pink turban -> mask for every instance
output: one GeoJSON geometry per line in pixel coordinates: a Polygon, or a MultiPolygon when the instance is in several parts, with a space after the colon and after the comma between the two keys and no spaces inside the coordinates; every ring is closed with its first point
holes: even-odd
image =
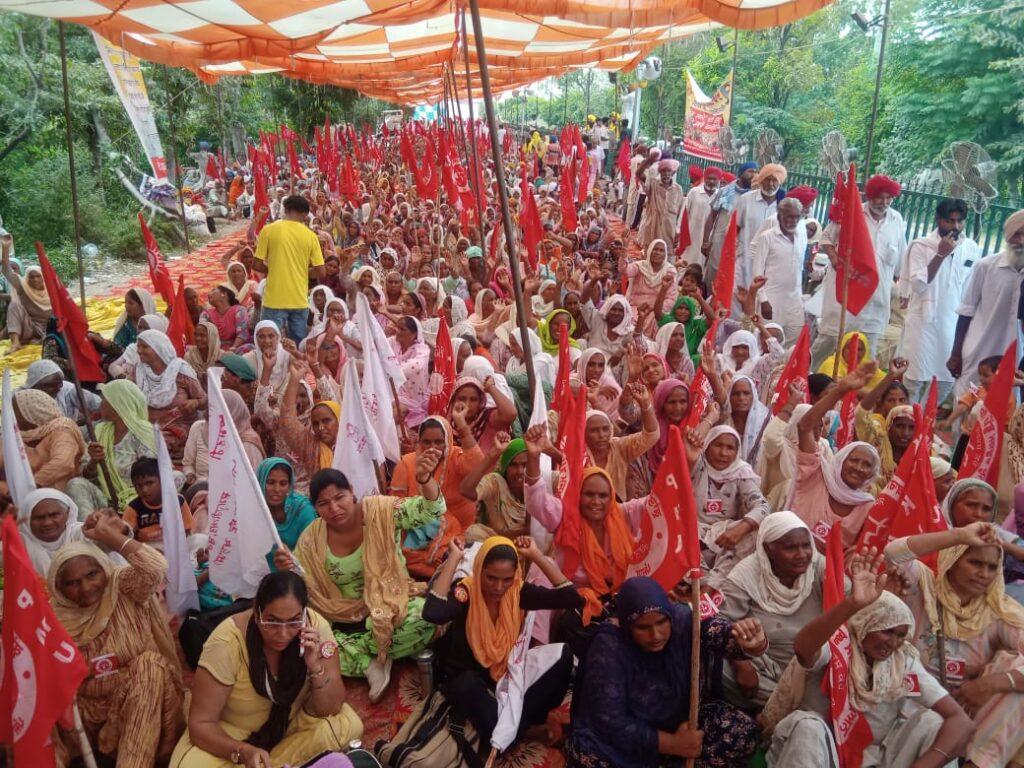
{"type": "Polygon", "coordinates": [[[657,169],[659,173],[666,171],[670,171],[674,173],[678,170],[680,164],[677,160],[671,159],[661,159],[658,163],[657,169]]]}
{"type": "Polygon", "coordinates": [[[1008,240],[1018,231],[1024,229],[1024,209],[1015,212],[1008,217],[1004,224],[1004,238],[1008,240]]]}
{"type": "Polygon", "coordinates": [[[785,167],[781,164],[771,163],[764,166],[759,170],[752,181],[752,187],[757,187],[765,179],[770,176],[775,178],[780,185],[785,183],[788,173],[785,167]]]}

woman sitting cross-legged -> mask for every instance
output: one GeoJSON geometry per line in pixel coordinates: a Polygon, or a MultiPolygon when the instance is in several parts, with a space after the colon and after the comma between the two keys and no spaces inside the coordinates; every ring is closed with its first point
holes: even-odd
{"type": "Polygon", "coordinates": [[[571,728],[565,749],[569,768],[650,768],[679,764],[666,758],[695,758],[701,768],[744,766],[756,749],[759,729],[754,720],[720,698],[720,678],[723,659],[762,653],[768,644],[760,624],[755,618],[732,623],[718,616],[701,622],[701,702],[695,725],[689,707],[692,636],[692,614],[687,606],[671,603],[662,587],[650,577],[636,577],[625,580],[615,600],[617,625],[607,621],[600,625],[578,674],[573,701],[571,728]]]}
{"type": "Polygon", "coordinates": [[[205,643],[195,678],[187,731],[181,738],[170,761],[171,768],[224,768],[233,764],[254,768],[301,764],[326,751],[341,751],[362,734],[362,722],[346,702],[346,692],[335,657],[338,651],[328,621],[310,609],[306,584],[300,576],[289,571],[275,571],[264,577],[257,590],[253,607],[222,621],[205,643]]]}
{"type": "MultiPolygon", "coordinates": [[[[452,624],[437,644],[439,685],[458,713],[473,724],[483,745],[487,745],[498,720],[498,709],[494,694],[495,685],[505,673],[509,653],[519,637],[527,611],[583,608],[583,599],[553,561],[541,553],[531,537],[521,536],[514,541],[494,535],[483,543],[474,557],[471,576],[452,583],[463,554],[461,543],[454,539],[449,545],[448,558],[441,568],[427,596],[423,611],[423,619],[438,625],[452,624]],[[547,588],[523,582],[525,567],[532,563],[536,565],[555,587],[547,588]]],[[[525,694],[519,733],[544,723],[549,712],[561,704],[568,688],[572,669],[572,652],[563,645],[560,658],[529,687],[525,694]]]]}
{"type": "MultiPolygon", "coordinates": [[[[78,690],[76,700],[87,732],[98,752],[115,757],[118,768],[151,768],[158,758],[167,759],[183,727],[183,689],[175,647],[156,594],[166,580],[167,562],[159,551],[131,539],[126,524],[109,509],[91,514],[82,527],[87,540],[66,544],[53,556],[46,576],[56,619],[64,626],[91,666],[91,673],[78,690]],[[129,564],[119,568],[93,542],[124,556],[129,564]]],[[[64,737],[69,745],[76,743],[71,733],[64,737]]]]}
{"type": "MultiPolygon", "coordinates": [[[[440,451],[431,447],[417,456],[414,475],[423,495],[402,499],[392,496],[367,496],[357,499],[345,474],[329,468],[316,473],[310,481],[310,497],[318,516],[300,535],[294,554],[303,569],[310,593],[310,604],[330,622],[339,646],[338,659],[343,676],[368,677],[371,701],[377,702],[388,686],[393,659],[412,656],[425,648],[433,638],[435,628],[421,618],[423,599],[420,590],[410,578],[400,547],[406,532],[436,522],[445,512],[444,498],[433,475],[440,460],[440,451]]],[[[293,554],[282,546],[274,554],[274,564],[280,571],[293,569],[293,554]]]]}
{"type": "Polygon", "coordinates": [[[846,623],[849,629],[850,652],[848,682],[849,705],[864,716],[872,738],[863,751],[863,765],[881,768],[936,768],[953,764],[969,738],[972,725],[962,708],[924,668],[912,643],[915,621],[910,609],[894,594],[883,590],[889,578],[880,571],[883,558],[872,549],[854,554],[847,567],[853,583],[850,592],[842,601],[807,624],[794,639],[795,661],[773,696],[781,702],[769,701],[767,708],[781,716],[791,705],[795,708],[776,724],[767,758],[769,768],[816,768],[839,765],[831,720],[829,695],[822,691],[822,680],[828,673],[830,657],[829,638],[846,623]]]}

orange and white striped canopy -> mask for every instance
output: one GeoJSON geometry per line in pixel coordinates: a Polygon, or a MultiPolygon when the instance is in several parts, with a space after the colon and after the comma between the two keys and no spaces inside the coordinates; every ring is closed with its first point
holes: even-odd
{"type": "MultiPolygon", "coordinates": [[[[0,8],[82,24],[141,58],[191,69],[209,82],[223,75],[276,72],[314,82],[357,89],[365,94],[398,103],[412,104],[435,100],[442,91],[442,67],[452,60],[462,2],[455,0],[0,0],[0,8]]],[[[522,86],[575,68],[594,67],[609,71],[630,70],[660,44],[721,25],[744,29],[764,28],[793,22],[829,4],[833,0],[480,0],[482,26],[493,88],[496,92],[522,86]]],[[[470,30],[471,73],[479,89],[474,44],[470,30]]],[[[453,61],[460,73],[464,68],[460,55],[453,61]]]]}

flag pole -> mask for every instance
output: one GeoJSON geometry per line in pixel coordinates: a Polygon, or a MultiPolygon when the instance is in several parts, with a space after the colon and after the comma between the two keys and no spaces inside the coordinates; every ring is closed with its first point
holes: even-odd
{"type": "MultiPolygon", "coordinates": [[[[465,12],[463,7],[462,12],[463,45],[469,125],[472,135],[472,140],[470,144],[470,150],[472,154],[475,179],[474,186],[478,186],[479,181],[483,178],[482,166],[477,145],[477,134],[474,116],[472,83],[471,85],[470,61],[468,47],[468,39],[465,12]]],[[[481,249],[484,245],[483,238],[483,217],[482,202],[484,191],[477,188],[476,205],[478,220],[478,228],[481,234],[481,249]]]]}
{"type": "Polygon", "coordinates": [[[842,353],[842,342],[845,332],[850,276],[851,268],[847,257],[842,284],[842,298],[836,350],[831,375],[833,380],[837,377],[842,353]]]}
{"type": "Polygon", "coordinates": [[[87,735],[85,731],[79,708],[77,702],[73,702],[72,706],[74,726],[74,732],[77,736],[83,762],[87,768],[97,768],[96,760],[87,735]]]}
{"type": "MultiPolygon", "coordinates": [[[[474,159],[479,160],[475,146],[466,147],[467,144],[474,144],[474,142],[468,142],[466,136],[466,124],[463,120],[455,67],[454,61],[449,70],[450,80],[454,103],[457,111],[459,131],[461,140],[461,144],[466,165],[469,170],[467,177],[474,175],[474,169],[478,166],[474,163],[474,159]]],[[[480,247],[484,249],[484,238],[481,201],[479,191],[474,197],[474,203],[477,216],[477,229],[480,247]]],[[[472,190],[477,186],[477,181],[466,178],[472,190]]]]}
{"type": "Polygon", "coordinates": [[[80,294],[81,308],[84,314],[86,307],[80,214],[78,195],[76,169],[73,141],[72,119],[70,105],[68,69],[65,35],[65,25],[63,21],[58,21],[59,43],[60,53],[66,140],[66,145],[68,160],[72,208],[80,294]]]}
{"type": "Polygon", "coordinates": [[[485,768],[493,768],[497,757],[498,751],[496,747],[492,747],[489,756],[485,765],[485,768]]]}
{"type": "MultiPolygon", "coordinates": [[[[700,614],[701,578],[699,572],[692,581],[690,593],[691,623],[692,635],[691,640],[690,663],[689,725],[691,729],[698,730],[698,720],[700,677],[701,623],[700,614]]],[[[686,768],[695,768],[695,758],[686,758],[686,768]]]]}
{"type": "Polygon", "coordinates": [[[184,232],[187,253],[191,254],[192,250],[187,218],[185,213],[183,195],[183,189],[181,183],[181,175],[179,171],[176,124],[172,108],[172,101],[170,89],[170,82],[167,74],[169,66],[165,65],[162,71],[162,78],[166,99],[165,104],[171,137],[170,145],[172,170],[174,174],[174,186],[178,194],[179,213],[184,232]]]}
{"type": "Polygon", "coordinates": [[[505,170],[498,135],[492,95],[478,0],[469,0],[482,88],[482,93],[489,130],[491,147],[510,268],[515,298],[521,345],[523,351],[531,399],[536,388],[536,378],[520,270],[515,231],[509,207],[505,170]]]}

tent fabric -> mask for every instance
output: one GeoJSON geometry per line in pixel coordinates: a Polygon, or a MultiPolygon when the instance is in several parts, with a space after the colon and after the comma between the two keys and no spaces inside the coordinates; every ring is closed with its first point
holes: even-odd
{"type": "MultiPolygon", "coordinates": [[[[82,24],[141,58],[192,70],[208,83],[226,75],[275,72],[313,82],[357,89],[365,94],[398,103],[413,104],[435,100],[442,92],[442,68],[451,61],[462,72],[462,56],[453,57],[461,6],[448,0],[184,0],[0,0],[0,8],[82,24]]],[[[660,44],[721,25],[746,29],[759,29],[790,23],[830,4],[830,0],[492,0],[481,0],[481,17],[493,89],[501,92],[584,66],[613,71],[630,70],[660,44]]],[[[470,34],[471,67],[475,88],[479,88],[474,43],[470,34]]]]}

